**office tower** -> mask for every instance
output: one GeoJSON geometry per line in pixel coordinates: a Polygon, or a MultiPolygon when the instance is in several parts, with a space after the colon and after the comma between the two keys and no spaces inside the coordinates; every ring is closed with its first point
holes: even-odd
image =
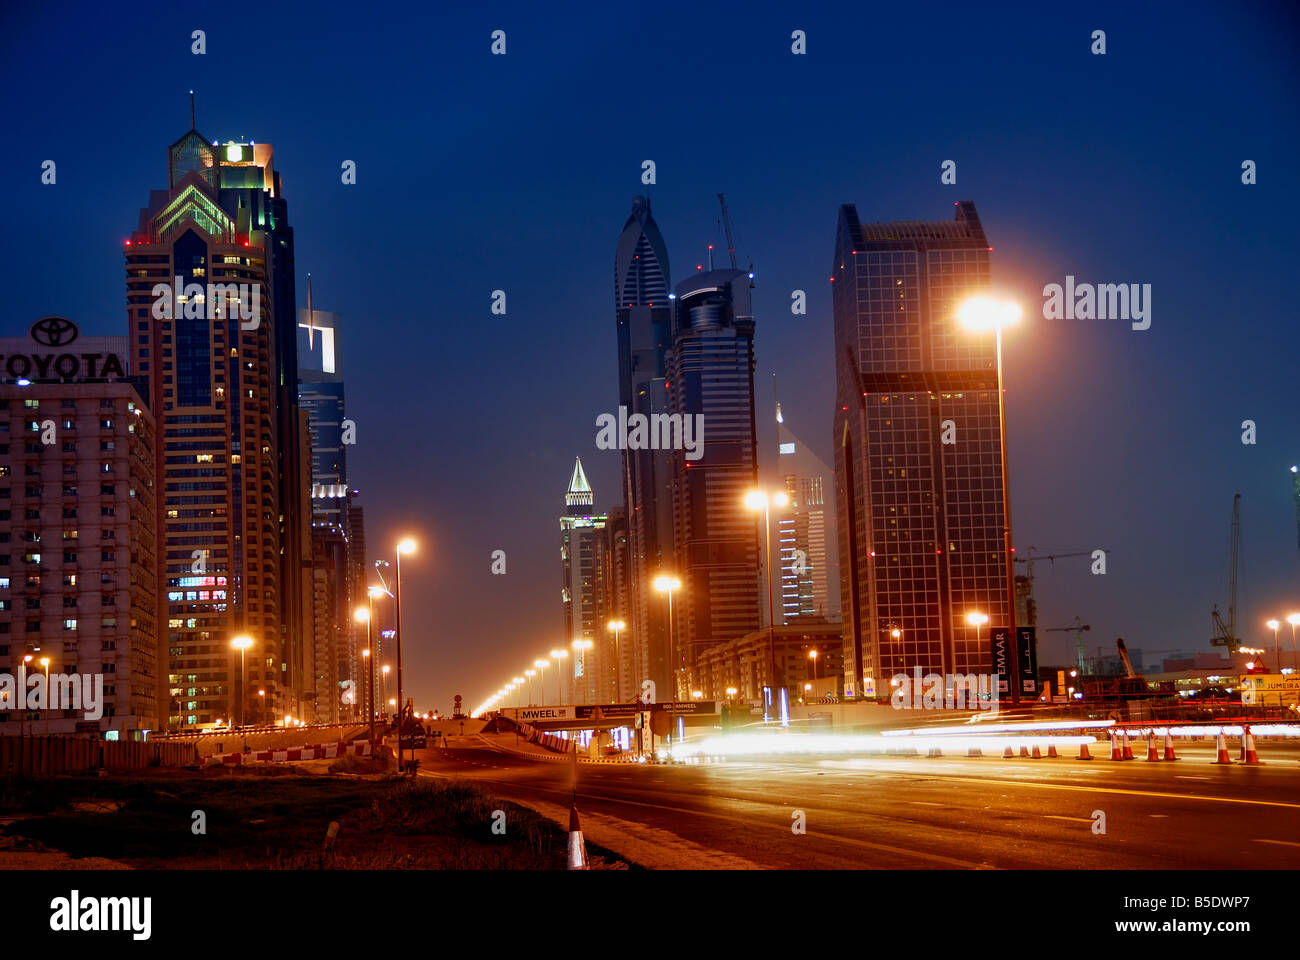
{"type": "Polygon", "coordinates": [[[775,402],[777,430],[777,477],[789,500],[788,507],[778,510],[773,517],[775,551],[779,544],[778,579],[774,588],[778,596],[778,623],[793,623],[797,618],[826,620],[839,619],[832,605],[825,486],[832,471],[792,430],[781,403],[775,402]]]}
{"type": "Polygon", "coordinates": [[[917,668],[927,673],[990,673],[990,632],[1009,623],[1007,565],[1003,549],[1002,469],[994,343],[992,335],[966,332],[956,322],[960,302],[989,285],[989,246],[973,203],[961,202],[952,221],[862,224],[852,204],[840,209],[832,274],[837,397],[834,415],[835,467],[847,695],[887,695],[891,676],[917,668]],[[980,633],[966,618],[976,610],[990,618],[980,633]]]}
{"type": "Polygon", "coordinates": [[[336,722],[359,718],[357,692],[366,678],[361,676],[361,652],[366,634],[351,614],[354,608],[366,604],[364,542],[361,508],[353,502],[357,492],[348,485],[347,450],[354,440],[355,426],[347,420],[343,377],[339,369],[342,350],[339,314],[309,308],[299,312],[299,355],[311,361],[298,370],[299,404],[307,416],[311,445],[310,475],[313,588],[313,647],[316,659],[311,695],[319,722],[336,722]],[[320,577],[329,577],[332,586],[326,591],[319,584],[320,577]]]}
{"type": "Polygon", "coordinates": [[[606,519],[604,544],[600,553],[606,566],[603,580],[605,585],[604,618],[597,621],[597,634],[604,637],[597,644],[600,668],[596,702],[625,702],[635,699],[640,693],[639,685],[633,682],[634,649],[630,640],[628,610],[628,573],[629,561],[628,528],[625,509],[621,506],[610,509],[606,519]],[[624,625],[617,630],[611,629],[609,625],[613,620],[624,625]]]}
{"type": "Polygon", "coordinates": [[[576,458],[565,500],[565,513],[559,518],[561,535],[562,589],[566,644],[570,658],[560,669],[568,675],[568,681],[561,685],[561,696],[572,696],[576,702],[591,703],[596,694],[596,679],[600,669],[596,647],[604,631],[606,604],[606,573],[611,567],[606,555],[605,518],[594,511],[594,496],[579,459],[576,458]]]}
{"type": "MultiPolygon", "coordinates": [[[[137,739],[158,728],[167,711],[164,651],[160,648],[156,562],[155,420],[145,403],[141,383],[126,376],[126,338],[81,338],[75,324],[63,318],[44,318],[33,325],[29,338],[0,338],[0,355],[6,362],[0,377],[0,670],[16,678],[44,673],[44,658],[64,706],[62,675],[102,676],[102,717],[87,718],[88,709],[22,710],[18,697],[29,695],[25,687],[0,693],[0,734],[102,733],[109,739],[137,739]]],[[[184,584],[194,596],[224,595],[226,583],[212,580],[184,584]]]]}
{"type": "MultiPolygon", "coordinates": [[[[617,243],[614,281],[619,363],[619,403],[630,415],[640,413],[647,416],[670,413],[664,362],[670,339],[669,265],[665,242],[650,212],[649,198],[637,197],[617,243]]],[[[645,679],[654,682],[657,696],[669,688],[667,610],[665,600],[651,587],[656,574],[672,572],[673,539],[671,450],[625,449],[622,453],[624,500],[628,526],[628,622],[634,681],[638,690],[645,679]]]]}
{"type": "Polygon", "coordinates": [[[301,709],[294,696],[302,683],[289,670],[301,661],[303,604],[301,572],[309,545],[301,542],[300,513],[307,508],[298,460],[302,450],[297,405],[292,229],[288,225],[282,185],[269,144],[247,142],[211,143],[192,128],[168,149],[168,187],[152,192],[125,249],[132,370],[148,379],[148,404],[157,419],[158,527],[162,541],[158,591],[166,611],[171,694],[185,698],[186,709],[169,717],[169,726],[189,728],[239,716],[263,722],[301,709]],[[185,585],[196,576],[227,580],[223,598],[192,599],[185,585]],[[231,641],[244,634],[253,640],[245,656],[247,674],[239,676],[240,656],[231,641]]]}
{"type": "Polygon", "coordinates": [[[753,380],[754,364],[754,323],[750,301],[750,277],[744,270],[722,269],[694,274],[675,287],[673,337],[667,363],[672,415],[680,419],[682,442],[673,452],[675,544],[676,567],[683,587],[674,600],[673,650],[679,668],[690,668],[699,652],[711,645],[745,635],[761,626],[760,608],[766,608],[766,597],[759,594],[761,520],[745,504],[745,495],[757,487],[757,455],[753,380]],[[687,433],[692,430],[697,449],[687,449],[687,433]]]}

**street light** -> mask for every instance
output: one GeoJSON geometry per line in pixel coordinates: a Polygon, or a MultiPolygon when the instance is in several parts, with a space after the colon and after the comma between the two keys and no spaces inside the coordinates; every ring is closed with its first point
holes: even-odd
{"type": "Polygon", "coordinates": [[[673,638],[673,622],[672,601],[673,593],[681,588],[681,581],[677,576],[661,575],[656,577],[653,583],[654,588],[658,593],[667,593],[668,605],[669,672],[669,677],[672,688],[670,700],[675,701],[677,696],[677,670],[673,638]]]}
{"type": "Polygon", "coordinates": [[[519,692],[525,681],[525,677],[512,677],[512,683],[516,692],[516,709],[524,705],[520,703],[520,701],[522,694],[519,692]]]}
{"type": "Polygon", "coordinates": [[[41,658],[39,661],[44,668],[46,681],[45,686],[45,733],[48,738],[49,732],[50,702],[49,673],[50,658],[47,656],[41,658]]]}
{"type": "Polygon", "coordinates": [[[563,703],[564,697],[562,690],[563,673],[561,670],[561,661],[568,657],[568,651],[561,649],[554,649],[550,651],[550,656],[556,663],[557,689],[557,705],[563,703]]]}
{"type": "MultiPolygon", "coordinates": [[[[239,699],[240,703],[240,726],[246,725],[246,699],[245,690],[246,676],[245,653],[248,647],[252,645],[253,641],[251,637],[243,635],[232,638],[232,646],[239,649],[241,654],[240,693],[239,699]]],[[[181,706],[181,728],[184,729],[184,704],[182,699],[181,706]]]]}
{"type": "Polygon", "coordinates": [[[1286,616],[1286,621],[1292,627],[1293,649],[1293,670],[1297,668],[1296,629],[1297,624],[1300,624],[1300,613],[1293,613],[1286,616]]]}
{"type": "MultiPolygon", "coordinates": [[[[385,701],[389,699],[387,696],[387,677],[391,668],[387,663],[381,666],[381,699],[385,701]]],[[[385,726],[387,726],[387,717],[385,721],[385,726]]]]}
{"type": "Polygon", "coordinates": [[[818,650],[814,648],[809,651],[808,656],[812,662],[813,672],[813,680],[817,681],[817,659],[819,654],[818,650]]]}
{"type": "Polygon", "coordinates": [[[401,635],[402,622],[400,597],[401,585],[401,557],[405,554],[413,554],[416,548],[415,540],[409,538],[405,538],[398,542],[395,549],[396,567],[394,590],[396,628],[395,640],[396,650],[398,716],[397,723],[397,763],[399,774],[402,769],[402,725],[403,701],[401,635]]]}
{"type": "Polygon", "coordinates": [[[975,626],[977,633],[977,650],[980,642],[980,630],[982,626],[988,622],[989,618],[986,614],[976,611],[968,614],[966,620],[968,624],[975,626]]]}
{"type": "Polygon", "coordinates": [[[1276,619],[1269,619],[1265,624],[1274,634],[1274,643],[1275,659],[1277,662],[1279,672],[1281,672],[1281,665],[1280,654],[1278,648],[1278,633],[1280,626],[1280,621],[1276,619]]]}
{"type": "Polygon", "coordinates": [[[619,640],[620,632],[627,626],[623,620],[610,620],[606,628],[614,633],[615,649],[615,658],[614,662],[615,674],[615,689],[614,702],[621,703],[621,658],[619,640]]]}
{"type": "MultiPolygon", "coordinates": [[[[755,513],[761,509],[764,515],[765,535],[765,565],[767,588],[769,623],[769,638],[771,682],[774,710],[776,695],[775,627],[771,561],[770,515],[770,506],[784,507],[788,505],[789,497],[783,492],[777,492],[771,495],[755,490],[745,495],[745,505],[755,513]]],[[[767,720],[766,703],[764,707],[765,721],[767,720]]]]}
{"type": "Polygon", "coordinates": [[[528,690],[529,706],[533,706],[533,701],[532,678],[537,675],[537,671],[534,669],[527,669],[523,672],[528,679],[528,690]]]}
{"type": "Polygon", "coordinates": [[[545,706],[545,698],[544,671],[549,662],[548,660],[540,658],[534,661],[534,665],[538,670],[540,674],[539,684],[540,690],[540,706],[545,706]]]}
{"type": "Polygon", "coordinates": [[[366,661],[368,676],[368,691],[366,699],[369,709],[369,739],[370,747],[373,751],[375,740],[373,701],[374,689],[373,660],[371,656],[370,646],[373,642],[371,625],[372,621],[372,609],[368,607],[358,607],[354,612],[354,617],[357,622],[366,624],[367,646],[363,651],[363,656],[366,661]]]}
{"type": "Polygon", "coordinates": [[[994,330],[996,359],[1000,450],[1002,469],[1003,540],[1007,576],[1008,636],[1014,680],[1010,685],[1013,703],[1020,702],[1020,665],[1016,624],[1015,578],[1011,531],[1011,512],[1009,490],[1009,467],[1007,447],[1002,346],[1002,329],[1020,320],[1022,312],[1018,304],[985,296],[976,296],[966,300],[958,310],[959,322],[969,330],[994,330]]]}
{"type": "MultiPolygon", "coordinates": [[[[577,661],[581,659],[581,670],[583,678],[582,691],[582,703],[585,704],[588,684],[588,666],[586,662],[586,652],[594,647],[594,642],[590,639],[577,639],[571,642],[571,646],[575,652],[575,670],[574,681],[576,689],[577,683],[577,661]]],[[[577,698],[577,692],[575,688],[575,701],[577,698]]]]}
{"type": "Polygon", "coordinates": [[[261,721],[265,716],[265,689],[260,687],[258,691],[259,701],[258,717],[261,721]]]}

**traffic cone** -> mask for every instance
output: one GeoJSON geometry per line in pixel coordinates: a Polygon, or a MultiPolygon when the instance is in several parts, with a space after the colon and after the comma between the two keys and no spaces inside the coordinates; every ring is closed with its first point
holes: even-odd
{"type": "Polygon", "coordinates": [[[1049,743],[1048,748],[1048,758],[1058,758],[1058,754],[1055,747],[1054,743],[1049,743]]]}
{"type": "Polygon", "coordinates": [[[940,747],[936,746],[932,746],[929,748],[928,755],[930,757],[942,757],[942,752],[940,747]]]}
{"type": "Polygon", "coordinates": [[[1148,748],[1146,760],[1149,762],[1155,761],[1159,761],[1160,757],[1156,745],[1153,731],[1149,731],[1148,740],[1148,748]]]}
{"type": "Polygon", "coordinates": [[[1128,737],[1127,730],[1124,730],[1122,734],[1122,749],[1123,753],[1122,758],[1124,760],[1131,760],[1135,759],[1128,737]]]}
{"type": "Polygon", "coordinates": [[[1164,754],[1163,759],[1166,761],[1175,761],[1179,759],[1175,754],[1174,747],[1171,735],[1167,729],[1164,742],[1164,754]]]}
{"type": "Polygon", "coordinates": [[[1119,761],[1123,759],[1120,742],[1114,731],[1110,731],[1110,738],[1111,752],[1110,759],[1113,761],[1119,761]]]}
{"type": "Polygon", "coordinates": [[[1225,737],[1221,729],[1218,735],[1217,740],[1217,755],[1216,764],[1231,764],[1231,760],[1228,753],[1225,737]]]}
{"type": "Polygon", "coordinates": [[[1015,755],[1011,746],[1008,744],[1005,748],[1003,758],[1014,758],[1015,755]]]}
{"type": "Polygon", "coordinates": [[[978,745],[968,748],[968,757],[982,757],[982,750],[978,745]]]}
{"type": "Polygon", "coordinates": [[[1039,747],[1037,743],[1033,745],[1031,757],[1035,759],[1041,759],[1042,755],[1039,747]]]}
{"type": "Polygon", "coordinates": [[[1019,749],[1019,757],[1029,757],[1030,755],[1028,749],[1026,745],[1022,743],[1019,749]]]}
{"type": "Polygon", "coordinates": [[[584,841],[575,804],[571,808],[568,841],[567,870],[584,870],[588,868],[584,841]]]}
{"type": "Polygon", "coordinates": [[[1245,757],[1243,762],[1248,765],[1260,765],[1261,763],[1258,757],[1254,736],[1250,732],[1249,727],[1245,727],[1242,736],[1243,749],[1245,757]]]}
{"type": "Polygon", "coordinates": [[[1087,741],[1080,742],[1080,751],[1077,760],[1091,760],[1093,759],[1090,753],[1087,741]]]}

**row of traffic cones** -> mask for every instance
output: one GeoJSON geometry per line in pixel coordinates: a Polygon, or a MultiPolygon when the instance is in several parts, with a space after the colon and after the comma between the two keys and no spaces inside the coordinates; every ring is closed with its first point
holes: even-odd
{"type": "MultiPolygon", "coordinates": [[[[1254,737],[1247,725],[1243,730],[1241,738],[1241,750],[1239,762],[1249,765],[1260,765],[1254,737]]],[[[1226,745],[1225,736],[1221,730],[1217,738],[1216,748],[1217,756],[1215,764],[1232,764],[1226,745]]]]}
{"type": "MultiPolygon", "coordinates": [[[[1179,759],[1175,753],[1171,734],[1167,730],[1164,738],[1163,757],[1157,747],[1154,732],[1149,730],[1146,759],[1148,762],[1175,761],[1179,759]]],[[[1110,760],[1131,760],[1136,759],[1129,741],[1127,730],[1122,730],[1121,738],[1117,738],[1114,732],[1110,732],[1111,752],[1110,760]]]]}
{"type": "MultiPolygon", "coordinates": [[[[1154,731],[1148,731],[1147,755],[1145,759],[1149,762],[1176,761],[1180,759],[1176,755],[1171,734],[1166,730],[1163,746],[1163,756],[1157,747],[1154,731]]],[[[1110,733],[1110,759],[1114,761],[1133,760],[1135,756],[1126,730],[1122,730],[1118,738],[1112,729],[1110,733]]],[[[1241,739],[1241,753],[1239,762],[1249,765],[1260,765],[1254,738],[1246,726],[1241,739]]],[[[1224,735],[1221,730],[1218,736],[1216,764],[1232,764],[1228,754],[1224,735]]],[[[1041,760],[1044,756],[1037,743],[1030,747],[1022,743],[1019,747],[1019,757],[1041,760]]],[[[1087,742],[1081,742],[1077,760],[1093,760],[1087,742]]],[[[1007,744],[1002,755],[1004,759],[1014,759],[1017,755],[1012,746],[1007,744]]],[[[983,757],[983,752],[979,746],[970,746],[967,757],[983,757]]],[[[1046,758],[1059,758],[1054,743],[1048,743],[1046,758]]],[[[927,757],[942,757],[942,750],[936,746],[930,746],[927,757]]],[[[914,754],[913,750],[891,750],[885,752],[890,754],[899,753],[914,754]]]]}

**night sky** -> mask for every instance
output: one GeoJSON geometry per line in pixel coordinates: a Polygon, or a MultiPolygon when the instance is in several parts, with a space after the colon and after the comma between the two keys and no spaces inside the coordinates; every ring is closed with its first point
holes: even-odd
{"type": "MultiPolygon", "coordinates": [[[[562,639],[558,521],[574,456],[581,455],[601,510],[620,503],[618,454],[595,449],[595,417],[618,405],[612,270],[615,243],[636,194],[649,189],[676,282],[707,260],[707,243],[724,248],[715,193],[726,192],[743,263],[754,262],[758,407],[765,469],[772,466],[770,374],[777,372],[787,424],[827,462],[832,461],[831,259],[838,205],[854,202],[863,221],[952,218],[954,200],[974,200],[994,248],[994,283],[1025,305],[1025,321],[1005,338],[1013,526],[1018,552],[1111,549],[1107,576],[1091,576],[1086,559],[1038,565],[1039,627],[1091,622],[1090,645],[1209,651],[1211,604],[1226,608],[1230,503],[1243,494],[1239,632],[1249,642],[1271,641],[1262,621],[1300,607],[1300,565],[1288,467],[1300,459],[1294,392],[1300,348],[1296,305],[1297,19],[1291,4],[1097,4],[1082,14],[1045,5],[806,4],[757,2],[703,15],[690,4],[477,4],[475,13],[411,12],[355,4],[259,5],[223,19],[220,6],[35,4],[0,14],[0,79],[6,92],[0,168],[11,220],[0,241],[7,296],[3,335],[20,335],[40,315],[69,316],[89,335],[125,334],[123,244],[151,190],[166,187],[166,147],[188,130],[188,89],[196,90],[198,129],[212,141],[243,138],[273,144],[295,231],[300,307],[311,271],[317,307],[342,314],[341,362],[359,443],[349,451],[352,483],[362,490],[372,554],[410,533],[422,547],[405,565],[405,672],[418,709],[448,708],[458,692],[470,707],[562,639]],[[1042,320],[1042,286],[1070,275],[1087,282],[1152,284],[1152,328],[1135,333],[1124,320],[1042,320]],[[808,316],[790,314],[791,290],[807,290],[808,316]],[[507,31],[507,55],[489,54],[492,30],[507,31]],[[490,314],[492,290],[507,291],[508,315],[490,314]],[[507,551],[508,574],[490,574],[492,550],[507,551]],[[791,55],[792,30],[806,30],[808,55],[791,55]],[[192,29],[207,31],[207,54],[190,54],[192,29]],[[1090,54],[1092,30],[1106,30],[1107,55],[1090,54]],[[657,162],[657,185],[641,186],[642,160],[657,162]],[[940,184],[940,164],[957,161],[957,185],[940,184]],[[57,161],[57,185],[40,184],[43,160],[57,161]],[[1242,420],[1257,422],[1258,444],[1241,444],[1242,420]],[[357,185],[340,183],[342,161],[357,162],[357,185]],[[1257,185],[1241,184],[1242,161],[1257,162],[1257,185]]],[[[1039,652],[1045,664],[1069,657],[1073,638],[1053,633],[1039,652]]]]}

